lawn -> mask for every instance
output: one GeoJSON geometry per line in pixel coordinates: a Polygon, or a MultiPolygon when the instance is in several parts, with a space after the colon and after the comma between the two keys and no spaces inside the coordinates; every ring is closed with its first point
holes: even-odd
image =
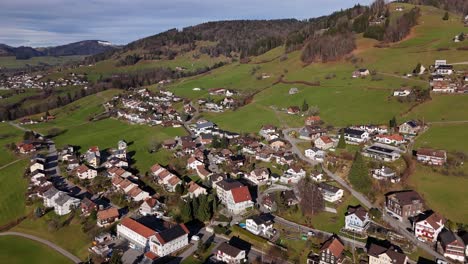
{"type": "Polygon", "coordinates": [[[59,65],[63,64],[68,62],[77,61],[83,58],[83,56],[65,56],[57,57],[49,56],[39,57],[35,57],[25,60],[18,60],[13,56],[6,57],[0,57],[0,67],[9,68],[21,68],[27,65],[36,66],[40,64],[59,65]]]}
{"type": "Polygon", "coordinates": [[[424,120],[426,122],[449,121],[467,121],[468,119],[467,113],[468,107],[468,95],[432,95],[432,100],[424,103],[418,106],[411,111],[405,118],[408,118],[424,120]]]}
{"type": "Polygon", "coordinates": [[[459,140],[468,138],[468,124],[464,123],[462,124],[439,124],[431,125],[428,131],[423,134],[417,138],[415,146],[418,147],[427,147],[439,149],[443,149],[449,151],[460,151],[464,152],[468,154],[468,140],[459,140]]]}
{"type": "Polygon", "coordinates": [[[70,260],[59,253],[40,243],[24,238],[17,237],[13,236],[2,236],[0,239],[0,263],[17,264],[57,264],[74,263],[70,261],[70,260]]]}
{"type": "MultiPolygon", "coordinates": [[[[459,176],[445,175],[435,172],[429,167],[418,165],[417,168],[416,173],[410,177],[409,184],[415,188],[421,196],[422,195],[426,203],[426,206],[440,213],[445,217],[455,222],[467,223],[468,215],[468,202],[466,199],[466,188],[468,185],[468,178],[459,176]]],[[[464,170],[467,171],[468,166],[464,165],[464,170]]]]}
{"type": "Polygon", "coordinates": [[[91,239],[81,231],[81,226],[78,219],[74,219],[71,223],[55,231],[53,230],[49,230],[47,220],[53,218],[57,218],[61,223],[65,221],[69,215],[59,217],[52,211],[38,219],[28,219],[24,221],[19,225],[13,228],[12,231],[21,232],[37,236],[57,244],[59,245],[81,259],[85,259],[88,255],[88,248],[91,244],[91,239]]]}
{"type": "Polygon", "coordinates": [[[22,177],[29,160],[25,159],[8,166],[0,170],[0,191],[1,195],[0,204],[0,226],[4,225],[26,214],[25,199],[25,193],[27,189],[28,180],[22,177]]]}
{"type": "Polygon", "coordinates": [[[2,155],[0,155],[0,167],[5,165],[17,159],[17,156],[12,152],[8,149],[6,148],[6,144],[15,143],[17,143],[22,140],[22,135],[23,137],[24,132],[6,123],[0,123],[0,147],[2,155]]]}

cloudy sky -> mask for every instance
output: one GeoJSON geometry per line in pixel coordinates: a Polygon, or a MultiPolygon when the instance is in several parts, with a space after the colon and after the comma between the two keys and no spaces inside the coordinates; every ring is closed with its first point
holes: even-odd
{"type": "Polygon", "coordinates": [[[125,44],[134,40],[173,28],[179,28],[204,22],[217,20],[238,19],[309,18],[327,14],[340,9],[350,7],[357,3],[368,4],[372,0],[0,0],[0,43],[16,46],[24,45],[36,47],[58,45],[88,39],[106,40],[118,44],[125,44]]]}

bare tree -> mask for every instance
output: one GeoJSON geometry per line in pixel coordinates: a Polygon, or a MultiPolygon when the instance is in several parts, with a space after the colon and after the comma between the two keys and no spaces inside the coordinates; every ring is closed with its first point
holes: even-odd
{"type": "Polygon", "coordinates": [[[319,189],[317,184],[310,179],[310,177],[305,177],[299,181],[298,186],[299,193],[300,197],[300,207],[304,215],[313,215],[320,212],[324,209],[324,202],[322,194],[319,189]]]}

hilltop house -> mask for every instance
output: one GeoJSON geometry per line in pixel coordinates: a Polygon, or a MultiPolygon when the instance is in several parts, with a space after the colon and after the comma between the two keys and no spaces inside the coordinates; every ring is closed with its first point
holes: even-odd
{"type": "Polygon", "coordinates": [[[291,115],[295,115],[300,113],[300,108],[297,106],[291,106],[287,108],[287,113],[291,115]]]}
{"type": "Polygon", "coordinates": [[[359,205],[360,206],[353,207],[349,206],[345,217],[345,229],[350,230],[356,232],[364,232],[367,227],[368,223],[369,225],[370,219],[368,213],[366,209],[359,205]]]}
{"type": "Polygon", "coordinates": [[[404,219],[415,216],[423,211],[423,207],[424,207],[422,199],[418,193],[414,191],[410,190],[406,191],[394,192],[386,194],[385,211],[393,216],[397,217],[401,221],[404,219]]]}
{"type": "Polygon", "coordinates": [[[447,159],[447,155],[445,151],[441,150],[436,150],[425,148],[420,148],[417,152],[417,161],[430,165],[434,165],[439,166],[443,165],[446,161],[447,159]]]}
{"type": "Polygon", "coordinates": [[[436,242],[439,234],[444,227],[445,221],[441,216],[433,212],[428,212],[416,216],[413,220],[413,228],[415,236],[418,238],[428,242],[436,242]]]}
{"type": "Polygon", "coordinates": [[[305,119],[305,124],[306,126],[319,125],[321,123],[322,123],[320,116],[310,116],[305,119]]]}
{"type": "Polygon", "coordinates": [[[319,183],[319,189],[321,192],[323,196],[323,199],[326,201],[333,203],[338,201],[343,197],[344,191],[341,189],[332,185],[325,183],[319,183]]]}
{"type": "Polygon", "coordinates": [[[229,179],[225,179],[216,183],[217,196],[230,212],[236,214],[240,214],[244,213],[247,209],[252,208],[254,204],[251,197],[249,189],[237,180],[229,179]]]}
{"type": "Polygon", "coordinates": [[[408,257],[399,250],[393,246],[388,247],[384,247],[371,242],[367,251],[369,258],[368,264],[404,264],[408,263],[408,257]]]}

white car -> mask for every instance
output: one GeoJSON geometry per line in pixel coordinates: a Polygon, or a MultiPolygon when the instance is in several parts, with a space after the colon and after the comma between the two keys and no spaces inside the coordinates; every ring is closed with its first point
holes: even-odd
{"type": "Polygon", "coordinates": [[[195,235],[191,237],[191,240],[194,241],[199,241],[200,239],[200,237],[196,235],[195,235]]]}

